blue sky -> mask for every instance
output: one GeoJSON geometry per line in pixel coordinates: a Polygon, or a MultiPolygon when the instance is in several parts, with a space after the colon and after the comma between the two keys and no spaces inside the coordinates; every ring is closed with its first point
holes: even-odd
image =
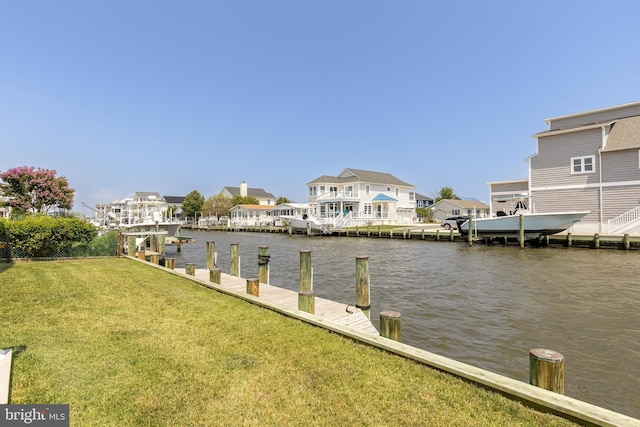
{"type": "Polygon", "coordinates": [[[442,186],[451,186],[458,195],[488,200],[487,182],[527,178],[526,158],[537,150],[532,135],[547,128],[543,119],[640,100],[639,1],[486,1],[482,2],[241,0],[227,1],[57,1],[0,0],[0,171],[23,165],[52,169],[67,177],[75,193],[75,210],[91,215],[81,204],[107,203],[146,190],[176,197],[197,190],[207,198],[241,182],[296,201],[306,201],[306,183],[322,175],[338,175],[345,167],[386,172],[416,186],[419,193],[434,197],[442,186]]]}

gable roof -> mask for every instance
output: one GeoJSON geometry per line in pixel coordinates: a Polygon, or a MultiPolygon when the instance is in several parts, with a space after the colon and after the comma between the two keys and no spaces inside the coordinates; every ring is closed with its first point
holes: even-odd
{"type": "Polygon", "coordinates": [[[182,204],[185,198],[185,196],[163,196],[164,201],[170,204],[182,204]]]}
{"type": "Polygon", "coordinates": [[[269,205],[265,205],[245,204],[239,204],[234,206],[229,210],[241,209],[252,210],[271,211],[274,207],[275,206],[269,205]]]}
{"type": "Polygon", "coordinates": [[[415,199],[418,200],[422,200],[433,201],[434,199],[430,197],[422,195],[418,193],[415,193],[415,199]]]}
{"type": "Polygon", "coordinates": [[[448,199],[443,199],[428,207],[430,208],[434,208],[441,204],[448,203],[462,209],[489,209],[490,207],[486,204],[482,202],[475,200],[448,199]]]}
{"type": "Polygon", "coordinates": [[[398,200],[391,197],[381,193],[379,193],[379,194],[371,200],[376,201],[396,201],[398,200]]]}
{"type": "Polygon", "coordinates": [[[342,182],[346,183],[351,182],[362,182],[375,184],[379,184],[403,186],[413,187],[413,185],[405,182],[390,174],[378,172],[347,168],[342,171],[337,177],[324,175],[311,181],[308,184],[319,182],[336,182],[340,183],[342,182]]]}
{"type": "Polygon", "coordinates": [[[607,137],[605,146],[603,151],[611,151],[640,148],[640,116],[637,117],[634,117],[617,120],[611,125],[611,129],[607,137]]]}
{"type": "MultiPolygon", "coordinates": [[[[258,188],[247,188],[247,196],[251,196],[255,197],[259,199],[266,199],[268,198],[275,199],[274,195],[265,191],[264,189],[258,188]]],[[[221,193],[225,191],[229,192],[232,196],[240,195],[240,187],[224,187],[221,192],[221,193]]]]}

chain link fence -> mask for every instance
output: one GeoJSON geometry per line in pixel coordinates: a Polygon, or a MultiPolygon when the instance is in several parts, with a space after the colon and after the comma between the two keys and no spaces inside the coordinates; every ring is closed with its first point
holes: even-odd
{"type": "Polygon", "coordinates": [[[103,235],[97,237],[87,243],[73,243],[63,244],[49,250],[41,253],[36,257],[28,255],[19,249],[14,247],[10,243],[0,241],[0,259],[8,260],[30,258],[34,259],[43,258],[72,258],[95,257],[103,257],[116,256],[119,242],[119,235],[118,231],[110,231],[103,235]]]}

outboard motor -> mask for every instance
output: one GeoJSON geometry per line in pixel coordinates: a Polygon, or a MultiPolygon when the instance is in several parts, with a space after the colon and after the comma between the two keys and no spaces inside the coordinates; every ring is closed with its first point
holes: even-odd
{"type": "Polygon", "coordinates": [[[459,232],[462,236],[466,236],[468,234],[468,230],[466,231],[462,230],[461,226],[469,220],[467,219],[461,218],[457,218],[456,221],[457,227],[459,232]]]}

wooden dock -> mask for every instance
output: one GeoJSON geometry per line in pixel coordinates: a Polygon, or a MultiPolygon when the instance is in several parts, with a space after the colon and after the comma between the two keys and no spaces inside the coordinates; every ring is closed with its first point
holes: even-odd
{"type": "MultiPolygon", "coordinates": [[[[337,302],[322,298],[316,297],[315,302],[315,315],[319,317],[333,322],[362,332],[379,335],[378,331],[367,316],[359,309],[353,306],[337,302]]],[[[272,303],[291,309],[298,309],[298,292],[271,285],[261,283],[259,286],[259,298],[272,303]]],[[[228,293],[243,296],[247,296],[246,287],[247,280],[242,278],[227,274],[221,273],[221,284],[210,283],[215,287],[219,287],[228,293]]],[[[211,272],[207,269],[195,269],[195,278],[204,281],[209,281],[211,272]]],[[[186,268],[176,268],[175,271],[186,275],[186,268]]]]}

